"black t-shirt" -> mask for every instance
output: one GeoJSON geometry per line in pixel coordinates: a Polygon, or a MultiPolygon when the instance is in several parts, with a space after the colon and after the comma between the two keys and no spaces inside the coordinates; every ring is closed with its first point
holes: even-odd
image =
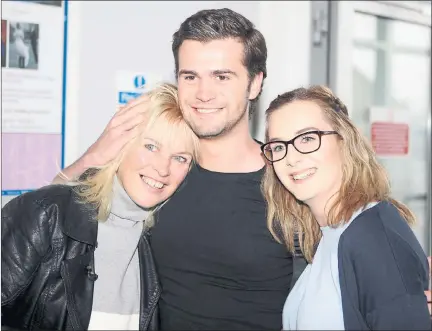
{"type": "Polygon", "coordinates": [[[233,330],[238,329],[282,330],[282,309],[289,291],[292,274],[292,257],[284,246],[273,239],[267,228],[266,219],[266,205],[260,190],[260,183],[265,169],[250,173],[219,173],[206,170],[194,165],[180,189],[161,209],[156,216],[156,223],[153,229],[151,242],[162,288],[162,295],[159,303],[161,323],[161,329],[233,330]]]}

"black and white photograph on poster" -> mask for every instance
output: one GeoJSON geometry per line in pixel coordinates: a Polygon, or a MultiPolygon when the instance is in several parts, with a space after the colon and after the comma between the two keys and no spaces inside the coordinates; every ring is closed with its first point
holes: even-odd
{"type": "Polygon", "coordinates": [[[7,47],[7,21],[5,20],[1,20],[1,67],[6,67],[7,47]]]}
{"type": "Polygon", "coordinates": [[[47,1],[41,0],[22,0],[20,1],[26,2],[39,3],[37,4],[48,5],[52,6],[61,7],[62,5],[62,1],[58,0],[59,1],[53,0],[54,1],[45,0],[47,1]]]}
{"type": "Polygon", "coordinates": [[[39,50],[38,46],[39,42],[39,26],[38,24],[22,22],[10,22],[9,27],[9,52],[8,56],[9,68],[32,69],[38,69],[38,64],[39,50]]]}

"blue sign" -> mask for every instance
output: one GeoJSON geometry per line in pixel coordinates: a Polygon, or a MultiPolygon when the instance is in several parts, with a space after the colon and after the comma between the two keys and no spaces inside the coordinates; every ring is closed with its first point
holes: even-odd
{"type": "Polygon", "coordinates": [[[124,92],[119,92],[118,97],[118,103],[121,104],[127,104],[129,101],[138,97],[142,94],[140,93],[134,92],[130,92],[122,91],[124,92]]]}
{"type": "Polygon", "coordinates": [[[146,82],[145,77],[142,75],[139,75],[135,76],[134,80],[134,84],[135,88],[143,88],[145,86],[146,82]]]}
{"type": "Polygon", "coordinates": [[[21,194],[33,191],[34,190],[2,190],[2,196],[12,196],[21,195],[21,194]]]}

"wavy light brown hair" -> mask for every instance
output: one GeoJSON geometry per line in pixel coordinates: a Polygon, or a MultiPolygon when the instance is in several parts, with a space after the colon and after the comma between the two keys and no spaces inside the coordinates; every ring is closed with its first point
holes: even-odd
{"type": "MultiPolygon", "coordinates": [[[[390,197],[390,186],[386,170],[378,161],[372,148],[368,141],[359,131],[348,116],[347,108],[332,92],[329,88],[322,86],[313,86],[309,88],[299,88],[281,95],[271,102],[269,107],[266,111],[266,141],[268,141],[268,120],[274,111],[295,101],[313,101],[321,108],[325,118],[331,126],[340,136],[340,146],[343,163],[342,176],[342,184],[328,212],[328,226],[335,227],[348,221],[355,211],[374,201],[389,201],[397,208],[403,218],[412,226],[416,220],[413,214],[406,206],[390,197]]],[[[319,225],[308,206],[295,198],[283,185],[276,175],[273,166],[268,164],[262,184],[262,190],[268,204],[267,219],[269,230],[277,241],[286,245],[290,251],[294,253],[294,236],[297,231],[302,251],[306,259],[311,262],[315,253],[315,249],[321,239],[321,233],[319,225]]]]}

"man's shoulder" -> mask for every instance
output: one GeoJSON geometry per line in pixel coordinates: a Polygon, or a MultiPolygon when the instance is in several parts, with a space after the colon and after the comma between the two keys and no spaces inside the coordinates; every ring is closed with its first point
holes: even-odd
{"type": "MultiPolygon", "coordinates": [[[[202,203],[225,203],[229,205],[234,204],[239,206],[246,201],[256,204],[260,205],[264,203],[264,197],[261,191],[261,183],[264,172],[264,169],[248,173],[222,173],[209,171],[197,165],[193,165],[190,171],[175,193],[164,205],[161,209],[166,209],[167,206],[178,208],[184,208],[185,205],[194,204],[198,201],[202,203]]],[[[197,208],[201,208],[201,205],[193,205],[197,208]]]]}

